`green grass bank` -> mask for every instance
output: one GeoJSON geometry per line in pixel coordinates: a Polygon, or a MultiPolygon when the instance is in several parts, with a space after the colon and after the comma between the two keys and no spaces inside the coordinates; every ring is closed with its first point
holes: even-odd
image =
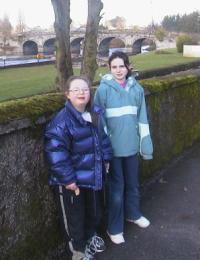
{"type": "MultiPolygon", "coordinates": [[[[14,99],[31,96],[44,93],[55,91],[55,86],[56,70],[55,65],[49,65],[29,67],[19,68],[0,69],[0,102],[7,100],[14,99]]],[[[138,55],[134,56],[130,56],[131,65],[134,69],[140,71],[158,68],[166,67],[172,65],[184,63],[194,61],[199,59],[195,58],[187,58],[183,57],[181,53],[177,53],[175,49],[166,50],[167,54],[156,54],[156,51],[138,55]]],[[[107,67],[99,67],[96,73],[95,81],[99,80],[101,75],[105,74],[108,70],[107,67]]],[[[79,69],[74,69],[74,74],[79,74],[79,69]]]]}

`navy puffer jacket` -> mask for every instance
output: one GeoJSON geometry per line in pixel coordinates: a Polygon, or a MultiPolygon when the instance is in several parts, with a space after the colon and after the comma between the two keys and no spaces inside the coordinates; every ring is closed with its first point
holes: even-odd
{"type": "Polygon", "coordinates": [[[91,123],[84,120],[80,112],[75,109],[69,100],[66,105],[47,125],[45,133],[45,154],[49,169],[49,185],[67,185],[75,182],[79,186],[98,190],[102,188],[102,171],[103,161],[109,161],[112,157],[112,148],[109,139],[103,130],[102,124],[101,122],[102,118],[101,116],[103,112],[101,108],[97,106],[94,107],[94,111],[98,116],[98,129],[91,123]]]}

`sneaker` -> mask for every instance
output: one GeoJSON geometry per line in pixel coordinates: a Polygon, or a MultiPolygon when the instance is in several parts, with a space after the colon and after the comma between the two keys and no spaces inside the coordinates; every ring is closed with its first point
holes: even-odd
{"type": "Polygon", "coordinates": [[[104,240],[100,237],[96,235],[95,235],[87,242],[89,243],[89,247],[94,251],[95,251],[95,253],[99,252],[103,252],[106,248],[104,240]]]}
{"type": "Polygon", "coordinates": [[[72,260],[80,260],[84,259],[85,254],[82,252],[73,250],[72,255],[72,260]]]}
{"type": "Polygon", "coordinates": [[[91,254],[89,252],[85,251],[85,255],[84,256],[81,260],[95,260],[95,257],[91,254]]]}
{"type": "Polygon", "coordinates": [[[102,238],[96,235],[95,235],[88,241],[88,245],[87,243],[85,251],[85,255],[83,259],[84,260],[95,260],[94,255],[99,252],[103,252],[104,251],[106,247],[105,248],[105,244],[102,238]]]}
{"type": "Polygon", "coordinates": [[[92,249],[94,248],[90,248],[90,244],[87,244],[85,249],[85,253],[83,259],[81,260],[95,260],[94,256],[96,252],[94,252],[96,251],[92,249]]]}
{"type": "Polygon", "coordinates": [[[124,243],[125,241],[123,235],[123,233],[115,234],[117,235],[112,235],[107,232],[108,235],[113,243],[118,244],[124,243]]]}
{"type": "Polygon", "coordinates": [[[85,253],[84,257],[80,260],[95,260],[95,257],[94,256],[90,254],[85,252],[85,253]]]}
{"type": "Polygon", "coordinates": [[[137,225],[142,228],[146,228],[150,225],[150,221],[146,218],[143,216],[142,215],[139,219],[135,220],[131,220],[127,219],[127,221],[135,223],[137,225]]]}

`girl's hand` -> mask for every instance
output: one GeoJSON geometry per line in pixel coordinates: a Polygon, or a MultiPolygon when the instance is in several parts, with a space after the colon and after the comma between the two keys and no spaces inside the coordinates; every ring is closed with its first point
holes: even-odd
{"type": "Polygon", "coordinates": [[[66,189],[74,191],[78,189],[78,185],[77,187],[76,183],[71,183],[73,184],[65,185],[65,187],[66,189]]]}
{"type": "Polygon", "coordinates": [[[108,161],[106,164],[105,162],[105,168],[107,174],[109,171],[110,165],[108,161]]]}

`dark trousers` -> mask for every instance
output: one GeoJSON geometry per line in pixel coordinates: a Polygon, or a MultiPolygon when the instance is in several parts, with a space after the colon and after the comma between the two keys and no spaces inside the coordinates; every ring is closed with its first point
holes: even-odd
{"type": "Polygon", "coordinates": [[[88,239],[89,239],[95,234],[100,221],[101,216],[100,195],[100,191],[94,191],[90,189],[86,189],[80,188],[80,193],[77,197],[74,191],[67,190],[64,186],[56,186],[55,189],[55,193],[60,215],[60,219],[65,238],[68,243],[70,250],[72,251],[74,250],[84,252],[86,243],[88,239]]]}
{"type": "Polygon", "coordinates": [[[140,218],[141,214],[139,204],[139,193],[138,170],[138,155],[126,157],[114,157],[111,163],[110,168],[110,174],[108,180],[109,189],[108,194],[108,232],[113,235],[118,234],[123,232],[124,226],[124,218],[134,220],[140,218]]]}

